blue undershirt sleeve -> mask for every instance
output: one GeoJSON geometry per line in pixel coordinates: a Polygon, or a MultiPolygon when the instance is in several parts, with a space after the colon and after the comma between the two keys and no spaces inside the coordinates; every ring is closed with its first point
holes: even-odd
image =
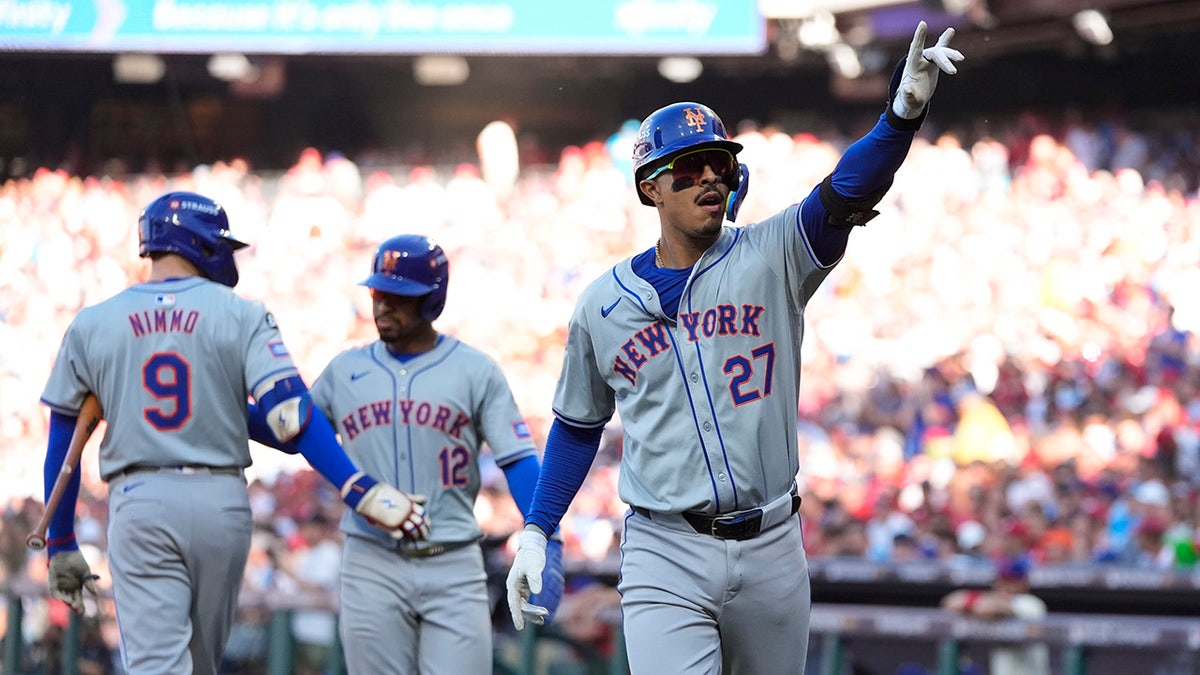
{"type": "Polygon", "coordinates": [[[597,453],[604,427],[590,429],[574,427],[555,418],[548,435],[540,474],[526,521],[526,525],[534,525],[548,535],[552,534],[557,530],[559,523],[584,481],[597,453]]]}
{"type": "Polygon", "coordinates": [[[305,429],[295,441],[299,452],[315,470],[328,480],[336,489],[340,489],[345,483],[358,469],[346,454],[337,439],[335,431],[326,417],[319,409],[313,407],[310,412],[308,424],[305,429]]]}
{"type": "Polygon", "coordinates": [[[540,471],[540,463],[537,457],[529,455],[503,467],[510,493],[523,518],[528,517],[540,471]]]}
{"type": "Polygon", "coordinates": [[[826,210],[822,204],[818,195],[819,187],[814,189],[801,205],[801,220],[806,235],[815,257],[824,266],[832,265],[840,260],[846,249],[852,228],[831,226],[826,217],[826,210]]]}
{"type": "MultiPolygon", "coordinates": [[[[837,193],[848,199],[865,197],[889,185],[908,153],[915,134],[915,130],[902,130],[892,127],[885,112],[870,132],[850,145],[842,155],[831,175],[832,186],[837,193]]],[[[837,262],[845,252],[850,231],[854,228],[831,225],[826,217],[826,209],[819,199],[819,185],[808,196],[801,206],[801,222],[809,242],[818,261],[825,266],[837,262]]]]}
{"type": "Polygon", "coordinates": [[[832,173],[832,185],[839,194],[851,199],[866,196],[889,184],[906,157],[916,132],[895,129],[888,122],[884,113],[870,132],[850,145],[843,154],[832,173]]]}
{"type": "MultiPolygon", "coordinates": [[[[81,482],[80,473],[77,469],[71,475],[61,498],[49,522],[47,530],[47,552],[50,556],[60,551],[79,549],[75,536],[75,513],[81,482]]],[[[44,496],[48,500],[66,457],[78,417],[52,411],[50,417],[46,459],[44,465],[44,496]]]]}

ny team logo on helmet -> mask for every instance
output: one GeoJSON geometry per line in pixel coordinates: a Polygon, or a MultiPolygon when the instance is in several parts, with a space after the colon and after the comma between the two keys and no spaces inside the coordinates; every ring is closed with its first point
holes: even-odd
{"type": "Polygon", "coordinates": [[[227,215],[222,206],[205,196],[190,192],[170,192],[159,197],[145,207],[139,218],[139,257],[147,257],[156,252],[176,253],[188,260],[207,278],[230,287],[236,286],[239,278],[233,254],[248,245],[230,234],[227,215]]]}
{"type": "MultiPolygon", "coordinates": [[[[679,102],[661,108],[653,112],[643,121],[636,137],[632,156],[635,187],[642,203],[648,205],[654,204],[636,185],[653,165],[664,163],[672,156],[686,150],[710,147],[727,149],[736,156],[744,146],[731,140],[721,119],[708,106],[693,102],[679,102]]],[[[738,184],[729,186],[736,191],[738,184]]]]}
{"type": "Polygon", "coordinates": [[[444,310],[448,289],[448,260],[441,247],[424,236],[416,235],[400,235],[384,241],[378,248],[373,258],[371,275],[360,284],[369,288],[401,296],[424,297],[419,309],[421,316],[428,321],[434,321],[444,310]]]}

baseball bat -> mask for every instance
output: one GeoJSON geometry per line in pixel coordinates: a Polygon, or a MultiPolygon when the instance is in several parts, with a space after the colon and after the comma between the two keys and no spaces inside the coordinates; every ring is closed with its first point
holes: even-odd
{"type": "Polygon", "coordinates": [[[34,529],[26,538],[27,547],[37,552],[46,547],[46,533],[51,519],[68,485],[72,474],[79,466],[85,445],[103,416],[101,405],[95,394],[89,393],[85,399],[79,413],[69,447],[61,468],[46,502],[44,511],[34,529]]]}

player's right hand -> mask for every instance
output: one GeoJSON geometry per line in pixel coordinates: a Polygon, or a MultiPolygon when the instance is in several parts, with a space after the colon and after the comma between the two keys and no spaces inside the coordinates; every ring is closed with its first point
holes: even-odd
{"type": "Polygon", "coordinates": [[[523,630],[528,620],[541,625],[549,613],[546,608],[529,604],[529,597],[542,591],[542,577],[546,564],[547,537],[538,528],[530,526],[520,534],[518,549],[506,581],[508,602],[514,626],[519,630],[523,630]]]}
{"type": "Polygon", "coordinates": [[[67,604],[76,614],[85,615],[83,593],[85,589],[95,597],[99,594],[95,582],[99,577],[91,572],[90,567],[83,555],[78,549],[56,552],[49,558],[48,581],[51,595],[67,604]]]}
{"type": "Polygon", "coordinates": [[[372,524],[388,532],[394,539],[426,540],[430,533],[430,524],[423,505],[425,500],[423,496],[411,496],[386,483],[381,483],[360,471],[349,478],[342,488],[341,493],[344,501],[372,524]]]}

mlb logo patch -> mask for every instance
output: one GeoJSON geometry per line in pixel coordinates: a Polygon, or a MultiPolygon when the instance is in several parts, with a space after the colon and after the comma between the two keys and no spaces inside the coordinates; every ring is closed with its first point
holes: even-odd
{"type": "Polygon", "coordinates": [[[268,342],[268,348],[274,357],[279,358],[288,356],[288,352],[286,347],[283,342],[277,341],[268,342]]]}
{"type": "Polygon", "coordinates": [[[176,302],[175,296],[172,294],[164,294],[155,296],[155,304],[166,307],[173,307],[176,302]]]}
{"type": "Polygon", "coordinates": [[[531,437],[531,433],[527,424],[525,421],[520,421],[513,424],[513,428],[515,435],[518,439],[528,439],[531,437]]]}

